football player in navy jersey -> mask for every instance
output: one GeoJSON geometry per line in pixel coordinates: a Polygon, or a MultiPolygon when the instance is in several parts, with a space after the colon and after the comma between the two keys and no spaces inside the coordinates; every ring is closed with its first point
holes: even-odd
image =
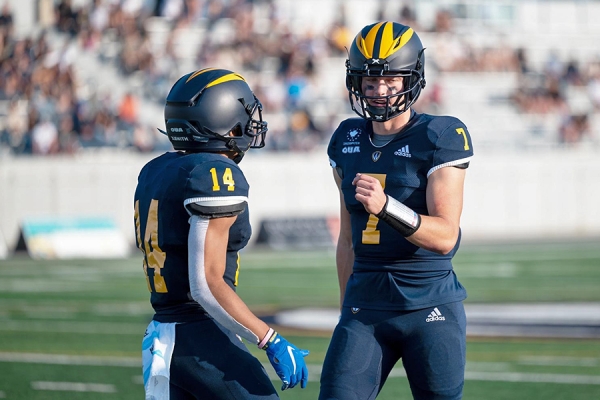
{"type": "Polygon", "coordinates": [[[346,63],[346,81],[351,107],[361,117],[344,120],[335,131],[328,147],[328,154],[340,195],[340,233],[336,253],[341,300],[341,317],[334,331],[324,363],[321,379],[320,399],[366,400],[376,398],[395,364],[402,359],[414,399],[461,399],[464,380],[466,337],[466,318],[462,302],[467,294],[453,270],[452,259],[459,247],[465,173],[474,152],[467,127],[458,118],[420,114],[411,109],[425,85],[423,45],[414,29],[395,22],[379,22],[365,27],[358,33],[351,45],[346,63]]]}
{"type": "Polygon", "coordinates": [[[249,185],[238,165],[247,149],[264,147],[267,124],[262,118],[262,106],[242,76],[231,71],[209,68],[190,73],[180,78],[171,89],[166,100],[165,112],[166,134],[176,151],[166,153],[148,162],[140,172],[135,193],[135,225],[137,245],[144,255],[143,267],[150,293],[150,301],[155,313],[145,333],[142,345],[144,385],[147,399],[275,399],[279,396],[260,362],[248,352],[241,338],[265,350],[275,371],[282,381],[282,390],[299,385],[304,388],[309,377],[304,358],[309,351],[297,348],[252,313],[236,292],[240,263],[239,251],[247,244],[251,234],[247,207],[249,185]]]}

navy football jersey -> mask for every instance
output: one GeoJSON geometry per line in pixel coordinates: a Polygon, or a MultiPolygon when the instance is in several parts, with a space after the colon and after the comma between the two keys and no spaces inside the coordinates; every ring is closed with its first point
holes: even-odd
{"type": "Polygon", "coordinates": [[[346,206],[351,218],[352,240],[355,256],[353,274],[348,283],[344,302],[345,306],[379,309],[416,309],[464,299],[467,294],[453,273],[451,260],[459,246],[460,236],[453,250],[448,255],[441,255],[421,248],[411,243],[389,225],[368,213],[355,197],[355,187],[351,183],[358,172],[376,177],[381,183],[385,193],[422,215],[428,215],[426,200],[426,188],[429,175],[439,168],[454,166],[466,167],[473,153],[471,140],[466,126],[459,120],[451,117],[413,113],[408,125],[388,143],[379,147],[372,143],[372,123],[360,118],[353,118],[343,121],[333,134],[328,147],[330,162],[342,179],[341,187],[346,206]]]}
{"type": "Polygon", "coordinates": [[[206,314],[202,307],[191,297],[188,270],[188,246],[189,218],[192,213],[210,218],[221,215],[237,215],[237,219],[230,228],[224,279],[235,291],[239,264],[238,253],[247,244],[251,234],[247,204],[249,186],[242,172],[234,162],[221,155],[209,153],[195,153],[169,152],[152,160],[144,166],[139,175],[135,196],[135,224],[137,245],[144,254],[143,265],[151,297],[151,303],[155,311],[154,319],[160,322],[185,322],[204,318],[206,314]],[[221,204],[236,204],[234,212],[221,204]],[[197,203],[206,205],[198,208],[197,203]]]}

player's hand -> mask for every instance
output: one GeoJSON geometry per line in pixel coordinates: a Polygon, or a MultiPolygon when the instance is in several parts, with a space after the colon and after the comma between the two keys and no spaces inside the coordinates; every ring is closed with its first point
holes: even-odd
{"type": "Polygon", "coordinates": [[[356,187],[355,192],[356,190],[355,198],[364,206],[366,211],[374,215],[380,213],[385,205],[387,199],[380,182],[378,179],[369,175],[358,173],[353,180],[352,184],[356,187]]]}
{"type": "Polygon", "coordinates": [[[305,388],[308,380],[308,370],[303,358],[309,354],[308,350],[299,349],[277,333],[274,333],[274,339],[270,340],[266,352],[269,360],[282,382],[281,390],[295,387],[299,382],[302,388],[305,388]]]}

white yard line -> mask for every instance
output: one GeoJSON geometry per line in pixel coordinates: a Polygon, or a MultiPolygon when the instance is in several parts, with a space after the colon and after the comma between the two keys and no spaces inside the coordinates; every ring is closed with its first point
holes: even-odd
{"type": "MultiPolygon", "coordinates": [[[[600,376],[586,375],[556,374],[526,373],[496,372],[477,372],[467,371],[465,374],[465,380],[492,381],[514,382],[535,383],[579,384],[596,385],[600,385],[600,376]]],[[[318,380],[322,369],[321,365],[308,364],[310,381],[318,380]]],[[[390,378],[407,377],[403,368],[393,368],[389,376],[390,378]]],[[[262,364],[272,380],[276,381],[279,379],[268,364],[262,364]]]]}
{"type": "Polygon", "coordinates": [[[94,334],[131,335],[139,335],[141,340],[144,328],[137,324],[119,323],[92,322],[42,321],[29,321],[3,320],[0,326],[0,331],[25,332],[46,332],[69,333],[94,334]]]}
{"type": "MultiPolygon", "coordinates": [[[[141,357],[104,357],[88,356],[56,355],[33,353],[12,353],[0,352],[0,362],[38,363],[45,364],[72,365],[103,366],[112,366],[141,368],[141,357]]],[[[507,372],[491,371],[493,372],[466,371],[465,380],[491,381],[537,383],[575,384],[600,385],[600,376],[592,375],[557,374],[507,372]]],[[[322,369],[322,365],[308,364],[311,381],[318,380],[322,369]]],[[[389,377],[405,377],[404,368],[394,368],[389,377]]],[[[273,382],[279,379],[269,364],[263,364],[273,382]]],[[[68,389],[43,389],[47,390],[70,390],[68,389]]],[[[49,382],[55,384],[62,384],[62,382],[49,382]]]]}
{"type": "Polygon", "coordinates": [[[32,389],[42,391],[65,391],[86,392],[109,393],[116,393],[117,391],[116,387],[111,384],[85,383],[79,382],[64,382],[42,381],[33,381],[31,384],[32,389]]]}
{"type": "Polygon", "coordinates": [[[136,367],[141,369],[141,346],[140,349],[140,357],[109,357],[87,356],[52,354],[30,353],[18,353],[0,352],[0,362],[31,363],[58,365],[74,365],[97,366],[132,367],[136,367]]]}
{"type": "Polygon", "coordinates": [[[540,383],[573,384],[600,385],[600,376],[586,375],[558,374],[526,373],[494,372],[468,372],[464,375],[466,380],[492,381],[513,382],[540,383]]]}
{"type": "Polygon", "coordinates": [[[600,366],[600,358],[596,358],[584,357],[580,358],[576,357],[544,356],[523,356],[518,358],[518,363],[524,365],[553,366],[583,367],[596,367],[600,366]]]}

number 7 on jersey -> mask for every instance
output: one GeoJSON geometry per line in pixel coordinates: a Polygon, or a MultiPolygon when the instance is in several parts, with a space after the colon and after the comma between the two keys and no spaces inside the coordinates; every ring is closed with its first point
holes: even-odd
{"type": "MultiPolygon", "coordinates": [[[[376,228],[380,219],[372,214],[370,214],[367,222],[366,229],[362,231],[362,244],[380,244],[380,231],[376,228]]],[[[386,174],[364,173],[377,179],[380,183],[383,189],[385,189],[386,174]]]]}

